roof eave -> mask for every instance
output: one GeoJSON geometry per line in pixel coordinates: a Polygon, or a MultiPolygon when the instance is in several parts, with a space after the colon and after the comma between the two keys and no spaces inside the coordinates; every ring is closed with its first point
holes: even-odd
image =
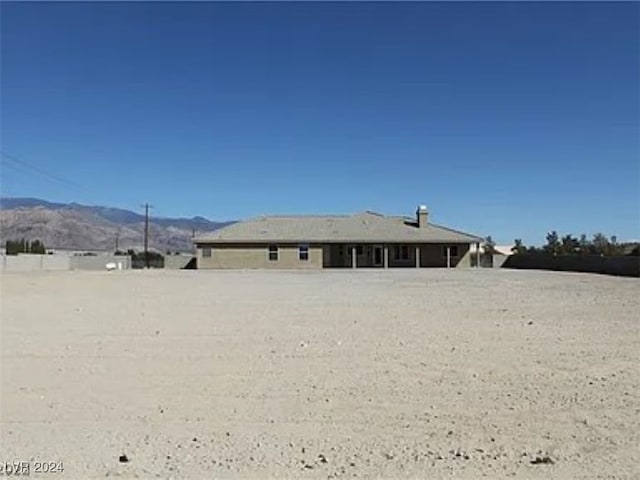
{"type": "Polygon", "coordinates": [[[390,243],[405,244],[440,244],[449,243],[453,244],[457,243],[470,244],[482,241],[481,237],[471,237],[467,239],[387,239],[378,238],[360,239],[355,238],[351,239],[251,239],[205,239],[207,238],[194,239],[193,243],[197,245],[200,244],[267,244],[271,243],[290,244],[339,244],[350,243],[373,244],[386,244],[390,243]]]}

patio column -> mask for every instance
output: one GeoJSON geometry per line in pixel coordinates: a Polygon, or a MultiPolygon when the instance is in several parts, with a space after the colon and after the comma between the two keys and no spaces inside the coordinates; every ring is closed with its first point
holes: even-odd
{"type": "Polygon", "coordinates": [[[352,246],[351,249],[352,268],[355,269],[357,268],[357,263],[356,246],[352,246]]]}
{"type": "Polygon", "coordinates": [[[451,259],[450,250],[450,246],[447,246],[446,248],[447,268],[451,268],[451,259]]]}
{"type": "Polygon", "coordinates": [[[389,267],[389,261],[388,250],[388,246],[385,244],[383,248],[384,248],[384,258],[383,256],[384,267],[385,269],[389,267]]]}
{"type": "Polygon", "coordinates": [[[420,246],[416,246],[415,249],[415,266],[416,268],[420,268],[421,266],[421,250],[420,246]]]}

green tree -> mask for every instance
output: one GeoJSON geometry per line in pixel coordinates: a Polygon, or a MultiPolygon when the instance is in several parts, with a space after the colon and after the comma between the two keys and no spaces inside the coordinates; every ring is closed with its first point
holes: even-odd
{"type": "Polygon", "coordinates": [[[5,243],[6,254],[11,255],[15,255],[21,253],[35,253],[44,254],[46,253],[46,249],[43,243],[39,240],[29,241],[23,238],[19,240],[7,240],[5,243]]]}
{"type": "Polygon", "coordinates": [[[514,241],[514,245],[511,249],[512,253],[517,254],[521,254],[526,253],[527,249],[524,245],[522,241],[522,239],[515,239],[514,241]]]}
{"type": "Polygon", "coordinates": [[[602,232],[594,234],[592,243],[593,247],[593,252],[598,255],[607,255],[609,252],[609,241],[606,236],[602,232]]]}
{"type": "Polygon", "coordinates": [[[624,246],[619,244],[617,240],[617,236],[615,235],[610,236],[609,249],[608,255],[623,255],[624,253],[624,246]]]}
{"type": "Polygon", "coordinates": [[[589,253],[590,251],[591,246],[586,234],[581,234],[580,236],[579,243],[580,253],[584,255],[589,253]]]}
{"type": "Polygon", "coordinates": [[[546,237],[547,243],[543,248],[543,251],[556,255],[560,253],[561,247],[561,243],[560,243],[558,235],[556,231],[549,232],[546,237]]]}
{"type": "Polygon", "coordinates": [[[490,235],[485,239],[485,243],[483,247],[484,251],[484,254],[488,255],[492,255],[496,252],[495,247],[495,243],[490,235]]]}
{"type": "Polygon", "coordinates": [[[560,248],[560,252],[564,254],[574,254],[580,252],[580,244],[579,240],[573,237],[573,236],[569,234],[562,237],[560,248]]]}
{"type": "Polygon", "coordinates": [[[18,254],[19,246],[16,241],[11,240],[7,240],[5,243],[5,250],[7,255],[14,255],[18,254]]]}
{"type": "Polygon", "coordinates": [[[30,245],[30,253],[37,254],[46,254],[46,249],[44,245],[40,240],[36,239],[36,240],[32,241],[30,245]]]}

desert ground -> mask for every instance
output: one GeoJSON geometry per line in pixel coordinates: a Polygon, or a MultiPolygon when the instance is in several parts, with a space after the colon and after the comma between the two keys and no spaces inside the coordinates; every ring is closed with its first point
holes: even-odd
{"type": "Polygon", "coordinates": [[[136,271],[6,274],[1,276],[1,462],[31,462],[31,478],[414,478],[640,479],[640,282],[636,279],[585,274],[480,269],[406,270],[291,272],[136,271]],[[35,475],[33,465],[40,462],[63,462],[64,472],[35,475]]]}

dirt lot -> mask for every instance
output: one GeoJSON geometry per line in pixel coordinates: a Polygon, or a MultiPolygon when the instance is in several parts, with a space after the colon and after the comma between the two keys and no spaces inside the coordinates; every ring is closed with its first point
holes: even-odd
{"type": "MultiPolygon", "coordinates": [[[[121,477],[126,478],[345,478],[481,478],[640,478],[640,348],[638,279],[567,273],[477,270],[397,270],[393,271],[269,272],[143,271],[3,275],[0,279],[2,296],[1,461],[63,461],[65,478],[121,477]]],[[[50,472],[38,478],[63,478],[50,472]]]]}

